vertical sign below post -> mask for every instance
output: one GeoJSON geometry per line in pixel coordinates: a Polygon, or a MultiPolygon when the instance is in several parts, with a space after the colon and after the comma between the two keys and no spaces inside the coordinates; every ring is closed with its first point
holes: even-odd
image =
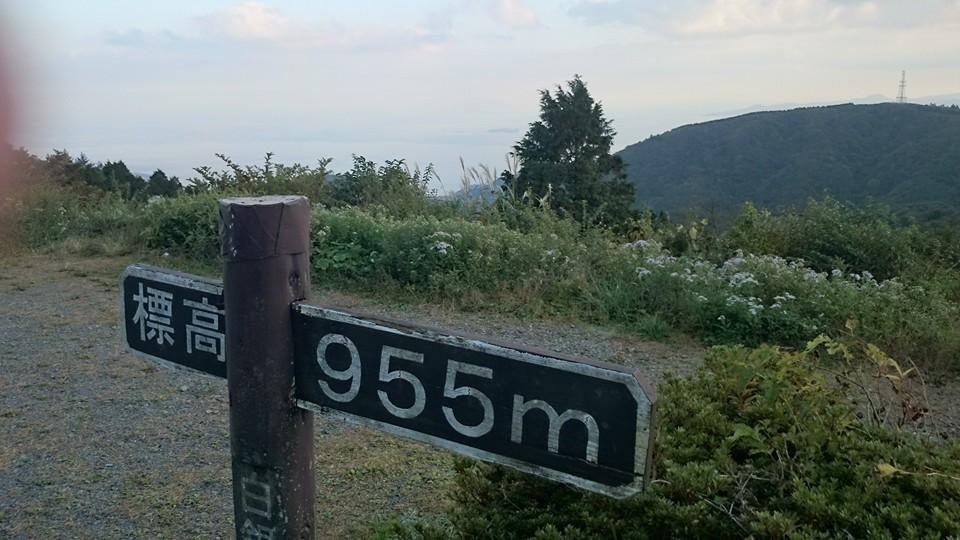
{"type": "Polygon", "coordinates": [[[225,305],[227,373],[230,401],[230,425],[236,538],[242,539],[313,539],[314,530],[313,418],[311,413],[297,407],[294,402],[294,359],[290,303],[306,298],[309,291],[309,204],[305,197],[270,197],[230,198],[219,201],[221,250],[224,259],[224,301],[225,305]]]}

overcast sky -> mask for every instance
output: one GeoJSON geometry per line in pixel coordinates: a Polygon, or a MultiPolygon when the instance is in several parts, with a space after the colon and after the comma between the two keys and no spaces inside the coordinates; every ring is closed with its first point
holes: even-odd
{"type": "Polygon", "coordinates": [[[354,152],[375,160],[404,157],[411,163],[435,163],[448,190],[459,186],[459,158],[502,168],[504,156],[538,114],[538,91],[581,74],[617,129],[617,149],[682,124],[717,118],[716,114],[758,104],[832,102],[879,94],[895,97],[901,69],[907,70],[908,97],[960,93],[960,0],[865,1],[851,0],[441,0],[293,2],[46,0],[0,0],[0,36],[18,81],[20,142],[39,154],[58,147],[99,160],[124,160],[134,171],[149,172],[158,167],[186,178],[194,166],[216,164],[215,152],[226,153],[242,163],[254,163],[270,150],[285,164],[332,156],[334,171],[348,169],[354,152]]]}

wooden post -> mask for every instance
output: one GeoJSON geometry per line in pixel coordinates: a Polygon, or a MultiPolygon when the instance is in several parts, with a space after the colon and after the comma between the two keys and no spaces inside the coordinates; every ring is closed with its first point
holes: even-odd
{"type": "Polygon", "coordinates": [[[219,202],[221,249],[224,260],[224,289],[227,371],[230,405],[230,427],[236,535],[237,539],[314,539],[313,415],[295,406],[293,401],[294,357],[291,323],[291,302],[307,298],[309,291],[309,205],[306,198],[291,196],[225,198],[219,202]]]}

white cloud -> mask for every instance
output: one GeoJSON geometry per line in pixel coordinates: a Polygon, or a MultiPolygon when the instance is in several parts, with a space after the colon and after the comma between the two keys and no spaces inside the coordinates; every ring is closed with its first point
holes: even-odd
{"type": "Polygon", "coordinates": [[[839,26],[859,26],[876,20],[879,9],[876,3],[871,1],[845,2],[841,3],[829,0],[715,0],[690,19],[678,22],[674,28],[682,35],[713,35],[816,30],[839,26]]]}
{"type": "Polygon", "coordinates": [[[206,22],[210,24],[212,30],[229,38],[274,41],[284,40],[304,29],[297,29],[290,19],[275,8],[256,2],[247,2],[224,8],[202,18],[206,22]]]}
{"type": "Polygon", "coordinates": [[[313,21],[305,20],[295,20],[278,9],[258,2],[246,2],[215,11],[198,19],[205,32],[224,39],[238,41],[258,41],[289,48],[352,50],[368,50],[383,49],[396,50],[419,49],[434,49],[449,40],[452,34],[449,20],[439,17],[430,17],[425,23],[415,24],[346,25],[330,20],[313,21]]]}
{"type": "Polygon", "coordinates": [[[738,36],[756,34],[807,32],[844,28],[881,27],[909,27],[955,25],[960,24],[960,0],[929,0],[910,2],[891,0],[582,0],[570,10],[570,14],[590,24],[620,24],[637,25],[660,33],[694,37],[738,36]]]}
{"type": "Polygon", "coordinates": [[[491,4],[497,20],[510,26],[516,27],[535,26],[538,22],[538,17],[534,10],[524,4],[523,0],[493,0],[491,4]]]}

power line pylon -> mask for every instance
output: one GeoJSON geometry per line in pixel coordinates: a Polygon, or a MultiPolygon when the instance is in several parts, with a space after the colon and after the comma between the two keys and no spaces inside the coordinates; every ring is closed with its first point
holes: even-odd
{"type": "Polygon", "coordinates": [[[906,99],[905,93],[906,85],[905,71],[902,71],[902,75],[901,80],[899,84],[899,89],[897,97],[897,103],[905,103],[906,99]]]}

